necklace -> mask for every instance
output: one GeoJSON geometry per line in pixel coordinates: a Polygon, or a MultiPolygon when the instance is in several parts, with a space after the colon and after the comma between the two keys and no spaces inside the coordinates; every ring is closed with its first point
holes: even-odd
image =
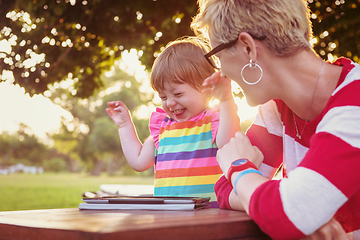
{"type": "MultiPolygon", "coordinates": [[[[318,83],[322,72],[323,64],[324,66],[324,61],[322,61],[322,65],[321,65],[317,80],[314,88],[312,97],[309,109],[305,121],[308,121],[308,118],[310,114],[314,99],[317,86],[318,83]]],[[[297,138],[301,139],[306,126],[306,122],[304,125],[300,134],[298,128],[295,118],[295,116],[294,112],[292,112],[294,124],[295,125],[296,135],[297,138]]]]}

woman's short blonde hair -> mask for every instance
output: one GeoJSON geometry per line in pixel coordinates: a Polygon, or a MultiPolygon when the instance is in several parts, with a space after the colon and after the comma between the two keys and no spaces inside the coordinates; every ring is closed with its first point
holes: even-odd
{"type": "Polygon", "coordinates": [[[204,39],[193,37],[184,37],[169,43],[161,54],[157,58],[154,62],[150,78],[152,88],[158,92],[164,89],[164,83],[168,82],[181,83],[187,83],[199,91],[202,89],[202,84],[205,79],[213,74],[215,70],[207,61],[204,56],[210,49],[208,42],[204,39]]]}
{"type": "Polygon", "coordinates": [[[311,49],[310,40],[312,37],[312,26],[310,20],[310,12],[305,0],[259,0],[255,1],[249,0],[198,0],[199,8],[199,13],[193,19],[191,26],[196,34],[208,37],[217,42],[228,42],[237,38],[241,32],[247,32],[256,39],[260,39],[265,37],[263,41],[266,46],[278,56],[287,56],[292,54],[301,49],[311,49]]]}

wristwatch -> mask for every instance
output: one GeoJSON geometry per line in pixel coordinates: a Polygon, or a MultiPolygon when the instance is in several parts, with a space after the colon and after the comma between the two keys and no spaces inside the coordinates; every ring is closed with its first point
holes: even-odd
{"type": "Polygon", "coordinates": [[[240,158],[242,159],[238,159],[234,161],[233,161],[229,169],[228,170],[227,177],[230,182],[231,182],[231,177],[233,173],[238,171],[242,171],[249,168],[253,168],[257,170],[259,170],[258,169],[255,164],[250,161],[249,160],[245,158],[240,158]]]}

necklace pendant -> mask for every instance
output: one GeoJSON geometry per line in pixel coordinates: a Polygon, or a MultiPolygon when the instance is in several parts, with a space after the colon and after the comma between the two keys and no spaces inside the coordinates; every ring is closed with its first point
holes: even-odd
{"type": "Polygon", "coordinates": [[[296,135],[297,138],[301,139],[301,136],[298,132],[296,135]]]}

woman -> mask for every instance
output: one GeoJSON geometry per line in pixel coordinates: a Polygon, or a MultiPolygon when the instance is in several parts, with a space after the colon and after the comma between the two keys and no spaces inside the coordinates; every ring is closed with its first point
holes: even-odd
{"type": "MultiPolygon", "coordinates": [[[[215,56],[219,59],[222,73],[238,83],[242,89],[249,105],[260,106],[259,113],[254,122],[245,135],[240,132],[226,145],[218,151],[217,158],[224,173],[215,186],[218,201],[222,208],[245,210],[264,232],[274,239],[298,239],[308,236],[326,238],[317,234],[327,234],[336,239],[346,238],[344,231],[352,239],[360,239],[360,178],[358,174],[360,167],[360,100],[358,94],[360,87],[360,66],[343,57],[332,63],[325,62],[313,52],[310,42],[312,34],[308,8],[303,0],[276,1],[272,0],[209,0],[199,2],[200,11],[193,21],[192,26],[196,33],[208,37],[214,50],[204,56],[208,58],[215,56]],[[282,163],[285,178],[281,180],[270,180],[282,163]]],[[[217,81],[215,75],[205,80],[204,84],[210,87],[217,81]]]]}

